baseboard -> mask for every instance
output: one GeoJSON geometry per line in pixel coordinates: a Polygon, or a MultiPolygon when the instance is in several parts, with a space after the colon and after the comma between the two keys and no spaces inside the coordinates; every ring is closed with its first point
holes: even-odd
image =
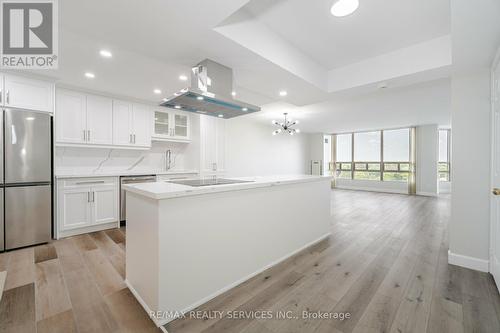
{"type": "Polygon", "coordinates": [[[118,228],[120,227],[120,222],[116,221],[117,222],[112,222],[94,225],[87,227],[77,228],[64,231],[59,231],[56,239],[59,239],[73,236],[88,233],[100,231],[109,229],[118,228]]]}
{"type": "Polygon", "coordinates": [[[348,186],[341,185],[337,185],[333,188],[335,189],[356,190],[360,191],[375,192],[382,193],[403,194],[408,194],[408,191],[403,190],[391,189],[382,189],[366,187],[348,186]]]}
{"type": "Polygon", "coordinates": [[[424,192],[418,191],[417,190],[416,195],[423,196],[433,197],[437,197],[438,195],[437,193],[429,192],[424,192]]]}
{"type": "Polygon", "coordinates": [[[163,323],[153,316],[150,316],[150,313],[154,312],[149,307],[132,285],[131,285],[127,279],[125,279],[125,283],[128,288],[140,304],[144,309],[152,321],[154,322],[157,327],[160,327],[165,324],[163,323]]]}
{"type": "MultiPolygon", "coordinates": [[[[331,236],[331,233],[327,233],[317,239],[282,257],[276,260],[256,271],[228,285],[204,298],[188,306],[179,313],[184,314],[194,309],[237,286],[272,267],[277,265],[286,260],[296,255],[310,247],[326,239],[331,236]]],[[[126,278],[125,283],[135,297],[148,314],[151,313],[151,310],[144,300],[140,296],[126,278]]],[[[151,318],[159,328],[161,327],[174,319],[167,319],[157,320],[157,318],[151,318]]],[[[163,331],[168,333],[166,329],[162,328],[163,331]]]]}
{"type": "Polygon", "coordinates": [[[489,272],[489,260],[487,260],[466,256],[453,253],[448,250],[448,263],[451,264],[471,269],[483,272],[489,272]]]}

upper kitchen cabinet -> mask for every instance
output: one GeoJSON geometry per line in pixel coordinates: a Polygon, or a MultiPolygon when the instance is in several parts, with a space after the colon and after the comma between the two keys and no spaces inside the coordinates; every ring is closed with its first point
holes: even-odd
{"type": "Polygon", "coordinates": [[[144,105],[128,102],[127,101],[113,100],[113,144],[115,145],[139,148],[147,148],[151,147],[151,111],[149,107],[144,105]]]}
{"type": "Polygon", "coordinates": [[[138,104],[132,104],[133,126],[133,133],[134,145],[142,147],[151,147],[151,121],[152,115],[150,107],[144,105],[138,104]]]}
{"type": "Polygon", "coordinates": [[[56,141],[59,143],[86,144],[86,98],[85,94],[67,90],[58,89],[56,93],[56,109],[57,109],[55,118],[56,122],[56,141]]]}
{"type": "Polygon", "coordinates": [[[53,89],[54,85],[50,82],[7,74],[5,75],[0,75],[0,104],[6,107],[48,112],[53,112],[53,89]]]}
{"type": "Polygon", "coordinates": [[[113,143],[113,115],[112,100],[108,98],[100,96],[90,95],[63,89],[58,89],[56,93],[56,141],[60,144],[110,145],[113,143]]]}
{"type": "Polygon", "coordinates": [[[225,171],[225,120],[209,116],[200,115],[200,122],[201,152],[200,161],[201,166],[200,168],[203,175],[223,175],[225,171]]]}
{"type": "Polygon", "coordinates": [[[91,144],[96,144],[111,145],[113,142],[112,130],[113,132],[113,124],[112,99],[100,96],[87,95],[86,101],[87,111],[87,142],[91,144]]]}
{"type": "Polygon", "coordinates": [[[190,115],[184,112],[158,110],[154,110],[154,129],[153,140],[162,141],[190,142],[190,115]]]}

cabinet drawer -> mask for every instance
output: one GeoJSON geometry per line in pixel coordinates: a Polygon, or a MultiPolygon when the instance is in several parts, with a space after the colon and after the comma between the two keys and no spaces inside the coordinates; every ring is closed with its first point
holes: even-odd
{"type": "Polygon", "coordinates": [[[157,177],[157,181],[162,181],[179,180],[196,178],[198,175],[197,173],[193,173],[191,174],[186,174],[168,175],[158,175],[157,177]]]}
{"type": "Polygon", "coordinates": [[[59,183],[64,188],[87,187],[94,187],[116,185],[118,181],[117,177],[101,177],[97,178],[80,178],[60,180],[59,183]]]}

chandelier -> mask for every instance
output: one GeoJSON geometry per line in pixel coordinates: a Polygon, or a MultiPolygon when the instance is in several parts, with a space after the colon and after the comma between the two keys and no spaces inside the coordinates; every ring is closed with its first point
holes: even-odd
{"type": "Polygon", "coordinates": [[[288,120],[287,117],[288,113],[284,113],[284,122],[280,123],[274,120],[273,119],[272,124],[278,126],[279,128],[275,130],[272,134],[275,135],[282,133],[288,133],[289,135],[293,135],[301,132],[298,128],[293,128],[293,126],[297,125],[299,122],[297,120],[293,121],[292,119],[288,120]]]}

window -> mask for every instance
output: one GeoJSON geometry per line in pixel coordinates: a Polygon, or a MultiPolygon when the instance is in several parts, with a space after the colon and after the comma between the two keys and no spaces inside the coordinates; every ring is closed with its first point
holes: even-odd
{"type": "Polygon", "coordinates": [[[336,136],[336,170],[337,178],[344,179],[352,179],[352,134],[341,134],[336,136]]]}
{"type": "Polygon", "coordinates": [[[398,129],[396,130],[387,130],[383,131],[383,163],[384,167],[383,176],[383,181],[396,181],[407,182],[409,178],[410,164],[410,129],[398,129]]]}
{"type": "Polygon", "coordinates": [[[336,172],[337,178],[346,179],[408,182],[411,168],[410,165],[410,128],[403,129],[363,132],[348,134],[344,134],[336,135],[336,172]]]}
{"type": "Polygon", "coordinates": [[[354,179],[365,180],[381,180],[380,174],[381,170],[380,164],[381,160],[381,131],[374,131],[372,132],[368,132],[354,133],[354,160],[355,164],[354,179]]]}
{"type": "Polygon", "coordinates": [[[438,172],[438,176],[440,181],[450,181],[450,147],[451,139],[450,141],[451,131],[449,130],[439,130],[439,149],[438,172]]]}

